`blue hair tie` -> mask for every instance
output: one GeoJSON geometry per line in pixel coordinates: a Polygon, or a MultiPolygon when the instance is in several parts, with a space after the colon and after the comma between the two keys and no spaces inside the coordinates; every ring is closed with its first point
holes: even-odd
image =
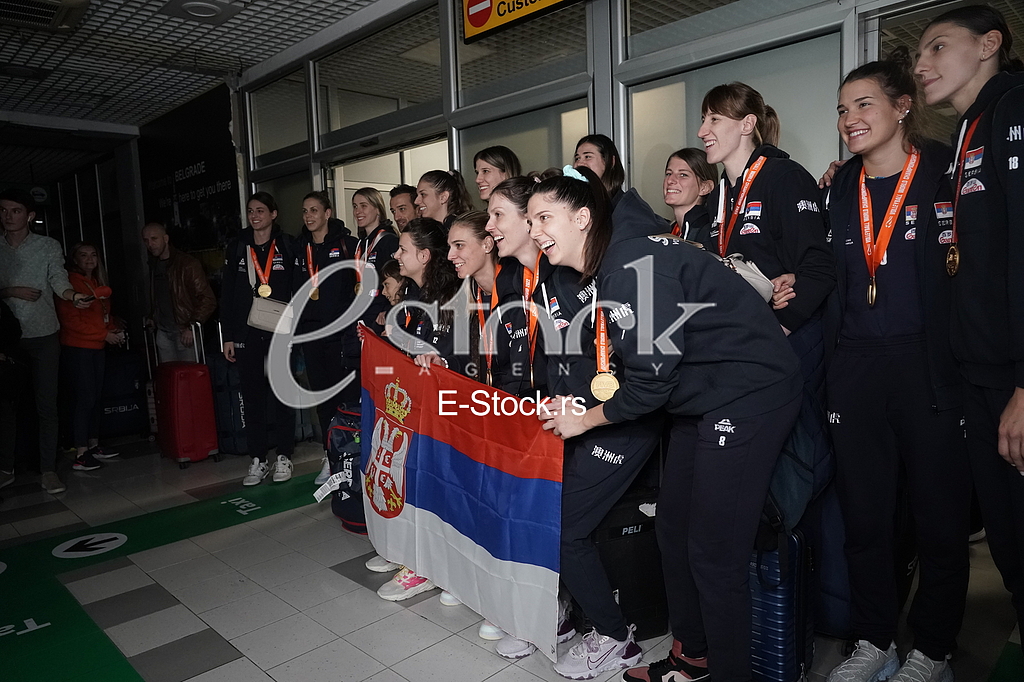
{"type": "Polygon", "coordinates": [[[587,178],[580,173],[580,172],[570,165],[565,165],[562,170],[563,176],[572,178],[586,183],[588,182],[587,178]]]}

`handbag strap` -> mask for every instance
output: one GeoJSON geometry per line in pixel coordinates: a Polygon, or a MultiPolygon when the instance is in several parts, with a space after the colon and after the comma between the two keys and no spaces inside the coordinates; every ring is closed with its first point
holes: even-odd
{"type": "Polygon", "coordinates": [[[246,260],[248,276],[251,291],[255,291],[256,283],[256,278],[253,263],[250,254],[250,250],[246,245],[242,244],[243,252],[245,260],[246,260]]]}

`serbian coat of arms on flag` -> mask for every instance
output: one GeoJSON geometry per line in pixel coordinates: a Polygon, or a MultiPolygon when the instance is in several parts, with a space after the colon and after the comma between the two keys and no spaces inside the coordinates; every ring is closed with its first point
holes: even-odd
{"type": "Polygon", "coordinates": [[[362,355],[362,451],[367,529],[375,549],[390,561],[403,564],[453,594],[467,606],[507,632],[535,644],[553,661],[556,647],[562,464],[562,442],[542,428],[534,404],[439,367],[428,373],[386,342],[365,332],[362,355]]]}

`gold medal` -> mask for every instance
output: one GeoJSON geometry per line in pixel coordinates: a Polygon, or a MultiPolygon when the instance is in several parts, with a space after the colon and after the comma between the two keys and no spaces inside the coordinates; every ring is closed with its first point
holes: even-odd
{"type": "Polygon", "coordinates": [[[612,373],[600,372],[591,380],[591,391],[595,398],[602,402],[609,400],[619,388],[619,383],[617,379],[612,373]]]}
{"type": "Polygon", "coordinates": [[[871,277],[869,283],[867,291],[867,302],[869,307],[873,307],[875,304],[877,296],[877,288],[876,281],[875,277],[871,277]]]}
{"type": "Polygon", "coordinates": [[[958,271],[960,258],[958,246],[955,242],[949,247],[946,258],[945,265],[948,276],[952,277],[956,275],[958,271]]]}
{"type": "Polygon", "coordinates": [[[313,287],[310,292],[310,299],[316,302],[319,298],[319,291],[318,287],[313,287]]]}
{"type": "Polygon", "coordinates": [[[357,282],[354,288],[355,295],[360,295],[362,291],[362,287],[361,282],[357,282]]]}
{"type": "Polygon", "coordinates": [[[257,292],[261,298],[267,298],[272,294],[272,290],[269,284],[262,284],[258,287],[257,292]]]}

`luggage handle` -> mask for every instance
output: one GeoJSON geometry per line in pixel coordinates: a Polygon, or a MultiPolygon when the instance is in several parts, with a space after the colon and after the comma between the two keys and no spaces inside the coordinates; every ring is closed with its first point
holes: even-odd
{"type": "Polygon", "coordinates": [[[144,347],[146,358],[147,373],[150,381],[154,381],[154,367],[159,361],[157,345],[154,332],[144,326],[144,347]],[[152,343],[152,354],[150,347],[152,343]]]}
{"type": "Polygon", "coordinates": [[[191,323],[191,327],[193,332],[193,350],[194,350],[197,363],[201,364],[205,363],[205,350],[203,340],[202,324],[197,321],[191,323]]]}

